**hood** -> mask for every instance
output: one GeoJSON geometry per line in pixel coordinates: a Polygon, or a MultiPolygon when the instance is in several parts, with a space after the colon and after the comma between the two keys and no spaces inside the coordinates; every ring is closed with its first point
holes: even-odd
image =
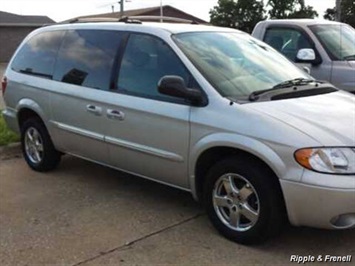
{"type": "Polygon", "coordinates": [[[332,93],[314,96],[256,103],[252,104],[252,108],[257,111],[263,113],[288,125],[300,131],[309,136],[319,143],[320,146],[355,146],[355,96],[349,93],[340,91],[332,93]]]}

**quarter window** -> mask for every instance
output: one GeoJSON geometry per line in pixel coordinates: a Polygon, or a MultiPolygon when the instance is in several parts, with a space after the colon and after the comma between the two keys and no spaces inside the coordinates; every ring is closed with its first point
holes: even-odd
{"type": "Polygon", "coordinates": [[[67,83],[105,90],[109,90],[111,88],[110,83],[112,69],[119,46],[121,39],[121,33],[117,31],[87,30],[77,30],[73,31],[68,31],[65,36],[62,47],[59,51],[54,78],[55,80],[67,83]]]}
{"type": "Polygon", "coordinates": [[[11,66],[13,70],[23,73],[51,79],[53,75],[55,60],[58,50],[62,41],[64,31],[53,31],[51,32],[43,32],[36,35],[29,39],[21,48],[17,54],[11,66]]]}
{"type": "Polygon", "coordinates": [[[163,95],[158,92],[157,87],[159,80],[166,75],[174,75],[182,77],[188,87],[190,84],[190,75],[180,60],[168,45],[158,38],[152,36],[140,34],[131,34],[125,52],[123,56],[118,79],[118,88],[120,92],[150,98],[165,100],[175,100],[175,98],[163,95]]]}

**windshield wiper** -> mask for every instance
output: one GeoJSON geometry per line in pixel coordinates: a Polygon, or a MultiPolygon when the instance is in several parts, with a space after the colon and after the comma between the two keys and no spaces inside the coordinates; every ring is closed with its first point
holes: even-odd
{"type": "Polygon", "coordinates": [[[307,85],[311,83],[325,83],[322,81],[317,81],[319,80],[300,78],[295,78],[297,79],[288,80],[280,83],[276,85],[269,89],[261,90],[252,92],[249,96],[249,101],[254,101],[258,100],[258,99],[261,94],[268,93],[268,92],[280,89],[287,88],[295,86],[302,86],[307,85]]]}
{"type": "Polygon", "coordinates": [[[355,60],[355,53],[354,55],[350,55],[343,57],[343,60],[348,60],[346,61],[355,60]]]}

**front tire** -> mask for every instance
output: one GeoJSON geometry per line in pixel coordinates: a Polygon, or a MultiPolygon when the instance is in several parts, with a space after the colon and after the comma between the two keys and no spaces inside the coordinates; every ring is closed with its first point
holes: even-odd
{"type": "Polygon", "coordinates": [[[41,172],[49,171],[53,169],[57,166],[60,161],[61,155],[55,148],[48,132],[42,121],[38,118],[31,118],[26,120],[21,127],[21,142],[23,155],[27,163],[33,170],[41,172]]]}
{"type": "Polygon", "coordinates": [[[255,244],[263,242],[269,237],[278,233],[283,226],[285,214],[281,192],[278,188],[274,174],[266,167],[258,161],[252,158],[244,159],[246,158],[232,157],[223,160],[217,163],[209,170],[204,188],[204,201],[208,216],[213,224],[220,233],[227,238],[238,243],[245,244],[255,244]]]}

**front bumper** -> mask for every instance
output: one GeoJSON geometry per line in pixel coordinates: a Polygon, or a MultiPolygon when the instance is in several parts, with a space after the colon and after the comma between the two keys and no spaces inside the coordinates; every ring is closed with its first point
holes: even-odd
{"type": "Polygon", "coordinates": [[[321,174],[306,170],[302,179],[303,182],[296,182],[280,180],[281,186],[283,191],[289,219],[291,224],[298,226],[307,226],[328,229],[342,229],[355,228],[355,176],[327,175],[321,174]]]}

